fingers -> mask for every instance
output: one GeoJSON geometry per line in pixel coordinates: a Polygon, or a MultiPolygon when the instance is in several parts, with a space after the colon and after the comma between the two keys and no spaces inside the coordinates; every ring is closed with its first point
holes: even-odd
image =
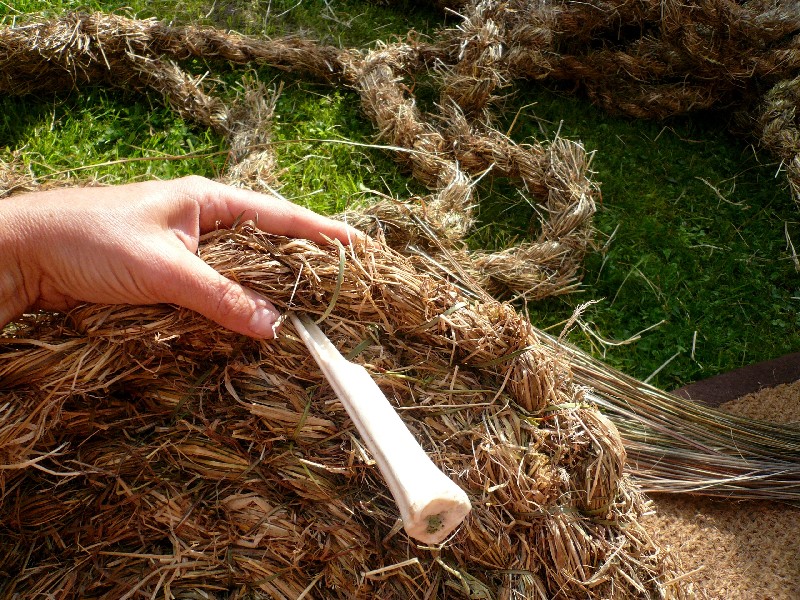
{"type": "Polygon", "coordinates": [[[195,311],[224,327],[233,331],[255,338],[274,338],[279,318],[279,313],[272,303],[254,292],[222,276],[200,258],[188,252],[177,252],[171,264],[173,273],[168,277],[162,290],[162,301],[180,305],[195,311]]]}
{"type": "Polygon", "coordinates": [[[186,194],[190,197],[195,198],[200,207],[200,227],[202,232],[210,231],[219,225],[230,227],[238,219],[254,220],[261,230],[270,233],[292,237],[308,239],[323,244],[327,238],[338,239],[346,244],[355,239],[363,237],[362,233],[345,223],[333,220],[279,197],[231,187],[199,177],[190,177],[180,180],[186,194]]]}

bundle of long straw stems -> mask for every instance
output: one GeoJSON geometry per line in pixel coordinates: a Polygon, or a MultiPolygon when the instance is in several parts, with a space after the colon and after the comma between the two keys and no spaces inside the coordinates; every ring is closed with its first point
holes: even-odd
{"type": "Polygon", "coordinates": [[[613,420],[624,439],[632,473],[645,491],[685,493],[749,500],[764,499],[800,503],[800,428],[742,417],[673,395],[636,380],[611,368],[581,351],[553,341],[554,346],[561,348],[570,362],[576,380],[593,388],[587,397],[613,420]]]}

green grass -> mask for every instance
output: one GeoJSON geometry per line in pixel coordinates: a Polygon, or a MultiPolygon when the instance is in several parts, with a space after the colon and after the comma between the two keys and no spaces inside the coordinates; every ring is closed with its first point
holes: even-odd
{"type": "MultiPolygon", "coordinates": [[[[665,124],[633,121],[607,116],[583,100],[528,84],[507,101],[504,128],[520,110],[513,134],[514,139],[550,139],[559,128],[561,135],[583,141],[588,150],[597,150],[593,165],[604,196],[596,222],[602,249],[587,258],[581,292],[528,306],[533,322],[556,333],[579,303],[603,299],[584,312],[585,329],[575,328],[568,338],[642,380],[664,365],[652,382],[668,389],[696,379],[800,349],[800,280],[788,252],[785,231],[800,244],[797,211],[771,158],[754,153],[744,140],[730,136],[722,119],[702,117],[665,124]],[[617,346],[601,343],[587,331],[609,340],[624,340],[655,325],[637,341],[617,346]]],[[[150,177],[170,178],[192,173],[215,177],[224,169],[224,144],[215,134],[179,119],[156,99],[92,88],[77,95],[0,99],[0,159],[17,150],[37,175],[58,174],[67,169],[113,162],[78,172],[81,177],[96,176],[111,184],[150,177]]],[[[359,200],[364,187],[403,197],[423,191],[382,150],[319,140],[339,139],[366,145],[375,141],[375,132],[359,111],[358,98],[351,92],[299,80],[265,68],[257,73],[262,82],[285,85],[278,102],[274,134],[285,195],[322,212],[336,212],[359,200]]],[[[69,9],[116,10],[181,22],[198,22],[257,34],[304,33],[332,44],[366,47],[376,39],[390,40],[412,27],[430,34],[441,17],[410,2],[388,5],[352,0],[343,2],[223,1],[198,0],[131,2],[17,0],[13,7],[0,3],[0,16],[7,22],[18,12],[59,13],[69,9]]],[[[494,248],[528,235],[533,209],[501,182],[482,183],[481,226],[471,243],[494,248]]],[[[231,96],[244,72],[215,65],[215,72],[231,96]]],[[[201,73],[207,65],[195,64],[191,68],[201,73]]]]}
{"type": "Polygon", "coordinates": [[[661,123],[633,121],[609,116],[577,99],[541,90],[518,100],[537,103],[532,109],[539,120],[527,120],[520,132],[552,135],[561,126],[561,135],[582,139],[589,150],[597,150],[592,166],[602,184],[603,202],[595,222],[605,248],[587,258],[583,289],[579,294],[547,301],[531,308],[535,319],[559,332],[564,316],[585,300],[602,300],[584,313],[587,328],[608,340],[625,341],[646,328],[657,326],[634,343],[619,347],[605,345],[585,330],[577,327],[569,338],[627,372],[643,380],[675,356],[652,381],[666,390],[727,370],[800,349],[800,279],[787,248],[786,231],[793,240],[800,240],[797,209],[790,197],[782,174],[775,178],[779,166],[769,157],[757,155],[744,139],[731,137],[722,118],[707,116],[661,123]]]}
{"type": "Polygon", "coordinates": [[[81,178],[93,177],[110,184],[140,179],[176,177],[193,173],[215,178],[222,170],[224,159],[220,138],[209,131],[193,127],[162,106],[152,106],[144,99],[102,89],[93,88],[81,94],[35,100],[28,98],[0,98],[0,145],[19,150],[35,175],[42,178],[63,176],[66,170],[80,168],[72,174],[81,178]],[[192,159],[182,158],[187,154],[200,156],[192,159]]]}
{"type": "Polygon", "coordinates": [[[275,113],[282,116],[275,126],[279,163],[288,169],[280,178],[285,182],[282,193],[299,201],[304,199],[317,210],[329,213],[340,212],[359,200],[365,188],[406,197],[414,193],[423,193],[421,186],[402,173],[388,153],[364,146],[374,145],[374,131],[369,127],[365,128],[357,96],[351,92],[326,90],[304,83],[296,83],[295,88],[280,95],[275,113]],[[333,141],[321,142],[317,140],[340,140],[364,145],[359,146],[333,141]]]}

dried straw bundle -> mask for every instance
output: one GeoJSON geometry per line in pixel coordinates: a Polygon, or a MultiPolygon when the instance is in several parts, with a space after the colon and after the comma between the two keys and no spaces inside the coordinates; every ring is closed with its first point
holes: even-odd
{"type": "Polygon", "coordinates": [[[406,64],[417,61],[417,54],[411,47],[399,45],[382,48],[372,52],[354,70],[358,75],[355,82],[365,111],[381,133],[391,144],[408,150],[407,161],[415,177],[440,192],[425,203],[424,219],[437,230],[439,243],[447,243],[449,253],[457,252],[475,280],[498,296],[505,289],[515,290],[533,299],[566,292],[573,288],[579,268],[592,239],[591,219],[595,211],[596,184],[589,179],[589,161],[582,145],[559,138],[546,147],[540,144],[517,144],[488,125],[478,128],[470,125],[457,103],[446,104],[441,119],[448,127],[437,129],[423,118],[398,75],[406,64]],[[486,254],[461,252],[459,243],[472,226],[473,187],[462,171],[475,174],[487,171],[519,182],[523,190],[541,201],[544,209],[539,238],[534,242],[521,244],[500,252],[486,254]]]}
{"type": "MultiPolygon", "coordinates": [[[[560,1],[533,3],[517,0],[506,2],[485,0],[468,4],[463,10],[470,30],[494,31],[495,67],[504,79],[527,77],[573,82],[583,87],[595,101],[610,110],[641,118],[660,118],[718,105],[748,102],[764,88],[796,74],[800,68],[800,7],[796,0],[781,2],[718,0],[697,0],[689,3],[672,0],[585,2],[560,1]]],[[[458,29],[451,32],[448,62],[457,61],[464,43],[464,33],[458,29]]]]}
{"type": "Polygon", "coordinates": [[[438,0],[438,4],[464,13],[462,24],[444,33],[442,40],[423,49],[427,57],[448,66],[450,95],[474,112],[490,104],[494,90],[525,78],[564,83],[587,94],[595,103],[610,111],[638,118],[659,119],[706,109],[735,109],[754,116],[755,134],[759,143],[785,161],[790,184],[797,198],[800,167],[795,165],[797,151],[786,157],[787,144],[776,138],[791,137],[796,129],[795,118],[773,104],[796,84],[791,83],[800,73],[800,3],[796,0],[696,0],[689,2],[674,0],[617,0],[582,2],[559,0],[540,2],[483,0],[474,2],[438,0]]]}
{"type": "Polygon", "coordinates": [[[761,143],[782,160],[786,167],[788,180],[795,200],[800,204],[800,110],[800,76],[790,80],[782,81],[773,87],[765,96],[759,113],[756,118],[756,127],[760,134],[761,143]]]}
{"type": "Polygon", "coordinates": [[[21,193],[38,189],[40,185],[35,176],[22,164],[18,157],[18,153],[11,155],[11,160],[7,161],[0,159],[0,198],[15,193],[21,193]]]}
{"type": "Polygon", "coordinates": [[[238,101],[229,112],[229,132],[227,136],[229,147],[228,166],[224,179],[225,183],[257,191],[266,192],[280,185],[277,173],[277,162],[271,144],[272,125],[276,103],[280,90],[269,91],[263,83],[244,78],[238,101]]]}
{"type": "Polygon", "coordinates": [[[648,505],[623,474],[625,452],[614,427],[584,400],[584,390],[572,382],[567,363],[542,344],[535,329],[510,307],[489,299],[473,302],[453,287],[416,270],[412,262],[374,241],[351,250],[262,235],[245,228],[212,234],[203,242],[201,256],[219,271],[273,298],[278,306],[324,316],[323,325],[334,342],[368,368],[437,463],[470,493],[475,509],[465,526],[441,549],[419,548],[397,530],[397,510],[341,407],[289,327],[276,343],[257,343],[222,331],[189,312],[163,307],[144,308],[85,306],[62,318],[34,316],[0,339],[0,386],[4,397],[0,428],[3,450],[0,571],[8,576],[3,593],[122,597],[165,590],[181,598],[226,591],[238,598],[248,590],[276,598],[296,598],[304,593],[335,597],[421,598],[426,597],[547,598],[685,598],[674,562],[649,539],[636,520],[648,505]]]}
{"type": "Polygon", "coordinates": [[[155,91],[186,119],[196,121],[225,133],[228,129],[228,113],[220,100],[204,93],[199,79],[188,76],[177,64],[162,57],[182,60],[195,56],[241,63],[267,64],[310,72],[317,76],[336,76],[344,70],[338,58],[349,53],[296,37],[271,41],[250,38],[209,28],[171,27],[152,19],[141,20],[100,13],[68,13],[56,19],[42,20],[33,16],[30,23],[0,29],[0,92],[18,95],[44,91],[73,90],[85,84],[102,84],[140,91],[155,91]]]}

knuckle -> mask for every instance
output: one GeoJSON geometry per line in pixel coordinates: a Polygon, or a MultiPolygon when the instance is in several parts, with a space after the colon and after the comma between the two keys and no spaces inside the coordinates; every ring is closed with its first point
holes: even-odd
{"type": "Polygon", "coordinates": [[[203,176],[194,174],[193,174],[182,177],[181,180],[182,182],[189,186],[199,186],[206,185],[212,181],[203,176]]]}
{"type": "Polygon", "coordinates": [[[236,285],[231,282],[224,282],[216,292],[217,296],[214,302],[217,314],[220,318],[225,319],[241,314],[246,304],[242,294],[236,285]]]}

